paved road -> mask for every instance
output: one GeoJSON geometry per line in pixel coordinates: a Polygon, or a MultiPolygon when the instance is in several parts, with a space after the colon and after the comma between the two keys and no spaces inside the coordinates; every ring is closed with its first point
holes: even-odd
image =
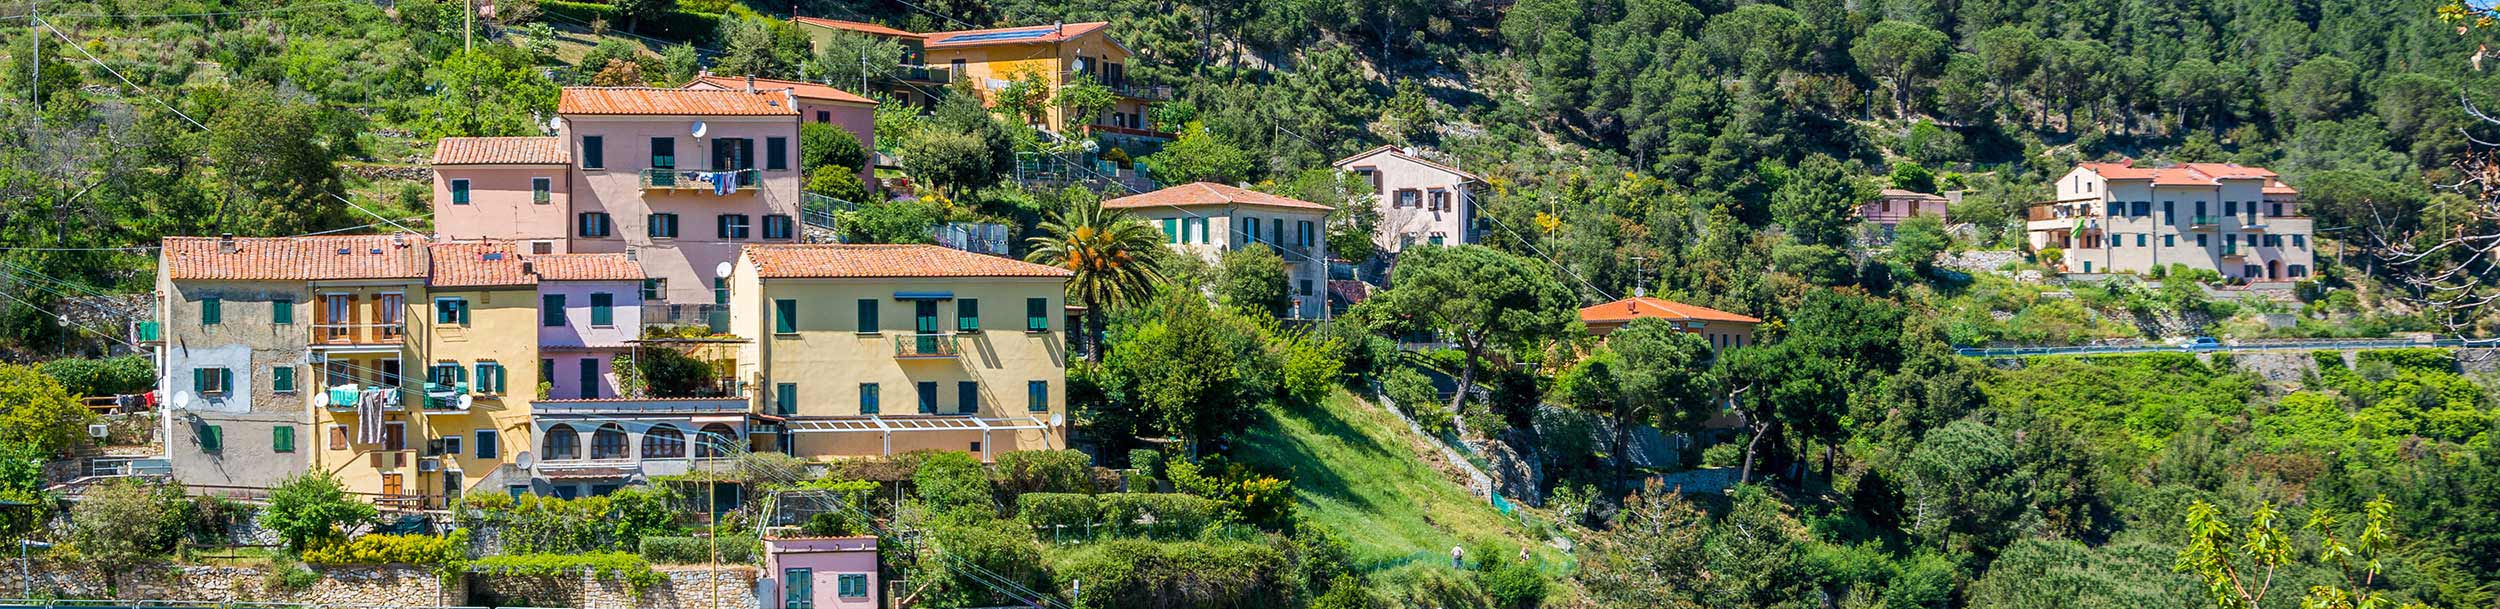
{"type": "Polygon", "coordinates": [[[1955,350],[1962,356],[1985,358],[2020,357],[2060,355],[2096,355],[2165,352],[2255,352],[2278,351],[2351,351],[2406,348],[2425,348],[2500,347],[2500,339],[2461,339],[2449,338],[2435,340],[2391,339],[2250,340],[2190,345],[2159,344],[2046,347],[1986,348],[1960,347],[1955,350]]]}

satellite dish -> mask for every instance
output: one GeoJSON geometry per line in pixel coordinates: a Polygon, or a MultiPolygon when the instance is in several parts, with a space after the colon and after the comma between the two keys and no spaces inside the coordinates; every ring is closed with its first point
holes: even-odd
{"type": "Polygon", "coordinates": [[[1072,63],[1072,70],[1078,72],[1084,72],[1086,69],[1086,62],[1084,58],[1077,58],[1072,63]]]}
{"type": "Polygon", "coordinates": [[[724,261],[715,265],[715,277],[729,277],[733,271],[733,267],[731,263],[724,261]]]}
{"type": "Polygon", "coordinates": [[[691,133],[692,137],[699,138],[705,137],[708,132],[708,125],[703,121],[693,121],[691,128],[691,133]]]}
{"type": "Polygon", "coordinates": [[[547,122],[547,127],[549,131],[562,131],[563,121],[562,116],[551,116],[547,122]]]}
{"type": "Polygon", "coordinates": [[[194,401],[195,397],[191,391],[185,390],[175,392],[171,400],[171,404],[177,409],[188,409],[194,401]]]}
{"type": "Polygon", "coordinates": [[[525,470],[535,469],[537,462],[537,458],[532,452],[526,451],[520,451],[514,454],[514,464],[518,467],[525,470]]]}
{"type": "Polygon", "coordinates": [[[466,394],[462,394],[456,397],[455,407],[460,410],[469,410],[473,403],[473,396],[466,394]]]}

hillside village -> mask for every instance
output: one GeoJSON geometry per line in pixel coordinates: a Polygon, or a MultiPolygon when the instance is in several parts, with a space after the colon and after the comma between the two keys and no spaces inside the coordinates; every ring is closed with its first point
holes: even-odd
{"type": "Polygon", "coordinates": [[[1514,3],[811,2],[486,0],[80,2],[10,6],[0,198],[0,529],[20,555],[0,576],[0,607],[268,606],[805,609],[1220,607],[1503,609],[1627,607],[2500,607],[2500,256],[2484,50],[2500,12],[2471,2],[2256,2],[1530,0],[1514,3]]]}

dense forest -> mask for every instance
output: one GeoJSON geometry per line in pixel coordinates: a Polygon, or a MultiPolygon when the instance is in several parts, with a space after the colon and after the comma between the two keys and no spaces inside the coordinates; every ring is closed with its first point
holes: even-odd
{"type": "MultiPolygon", "coordinates": [[[[2367,252],[2459,232],[2498,233],[2457,166],[2500,131],[2472,114],[2495,82],[2477,63],[2488,32],[2440,19],[2437,0],[1531,0],[1487,4],[1428,0],[799,2],[794,8],[708,0],[500,1],[494,19],[464,20],[456,1],[106,1],[0,5],[9,25],[0,154],[0,351],[21,360],[105,350],[113,329],[71,319],[66,301],[147,291],[158,237],[199,234],[283,235],[425,226],[429,185],[406,176],[439,136],[536,134],[564,84],[681,84],[700,70],[837,81],[860,76],[787,25],[788,11],[930,30],[1104,19],[1139,57],[1130,76],[1178,91],[1152,118],[1186,133],[1160,150],[1132,150],[1160,182],[1227,181],[1319,201],[1361,202],[1328,161],[1379,144],[1413,145],[1487,178],[1484,244],[1401,262],[1390,288],[1324,330],[1285,332],[1226,284],[1239,270],[1177,264],[1165,276],[1224,299],[1147,297],[1110,311],[1111,359],[1070,368],[1080,423],[1102,438],[1204,436],[1256,446],[1260,409],[1328,404],[1326,381],[1288,401],[1275,394],[1296,353],[1326,352],[1348,386],[1381,391],[1454,445],[1506,446],[1546,471],[1528,499],[1573,566],[1469,580],[1414,566],[1309,579],[1292,599],[1326,607],[2291,607],[2305,596],[2492,608],[2500,581],[2500,378],[2439,351],[2257,362],[2183,355],[2030,361],[2000,368],[1955,356],[1953,346],[2163,339],[2151,318],[2251,336],[2339,336],[2479,329],[2485,310],[2426,308],[2406,271],[2479,256],[2472,250],[2372,265],[2367,252]],[[2188,281],[2051,287],[1933,264],[1947,250],[2020,250],[2020,213],[2078,160],[2225,161],[2273,168],[2299,188],[2322,233],[2366,252],[2322,267],[2292,302],[2216,302],[2188,281]],[[1751,482],[1721,495],[1632,486],[1597,430],[1631,421],[1684,432],[1706,417],[1633,404],[1716,404],[1737,403],[1749,426],[1735,438],[1646,474],[1731,466],[1751,482]],[[1764,318],[1763,346],[1715,359],[1670,332],[1637,332],[1601,346],[1575,330],[1568,311],[1640,290],[1764,318]],[[1864,248],[1850,209],[1882,186],[1965,193],[1947,226],[1913,226],[1887,250],[1864,248]],[[1389,338],[1463,327],[1450,307],[1488,302],[1529,312],[1480,329],[1495,338],[1468,349],[1401,355],[1389,338]],[[1420,371],[1484,376],[1447,414],[1420,371]],[[2294,317],[2287,327],[2252,324],[2262,313],[2294,317]]],[[[943,218],[985,217],[1028,230],[1094,195],[1028,191],[1000,178],[1013,153],[1049,146],[1018,118],[955,94],[923,114],[893,103],[877,115],[878,146],[932,186],[931,197],[864,205],[853,238],[909,241],[943,218]]],[[[1215,495],[1261,479],[1295,472],[1230,469],[1206,478],[1215,495]]],[[[808,166],[859,164],[857,149],[808,166]]],[[[2474,286],[2486,270],[2438,280],[2474,286]]],[[[2001,271],[2044,270],[2020,257],[2001,271]]]]}

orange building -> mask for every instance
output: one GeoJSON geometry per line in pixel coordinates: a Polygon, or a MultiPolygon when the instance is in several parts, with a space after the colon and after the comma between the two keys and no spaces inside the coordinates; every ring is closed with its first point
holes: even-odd
{"type": "Polygon", "coordinates": [[[1636,319],[1651,318],[1667,320],[1686,332],[1703,334],[1715,351],[1753,345],[1753,329],[1761,320],[1748,316],[1648,296],[1635,296],[1629,298],[1583,308],[1579,314],[1591,334],[1601,336],[1609,334],[1636,319]]]}

